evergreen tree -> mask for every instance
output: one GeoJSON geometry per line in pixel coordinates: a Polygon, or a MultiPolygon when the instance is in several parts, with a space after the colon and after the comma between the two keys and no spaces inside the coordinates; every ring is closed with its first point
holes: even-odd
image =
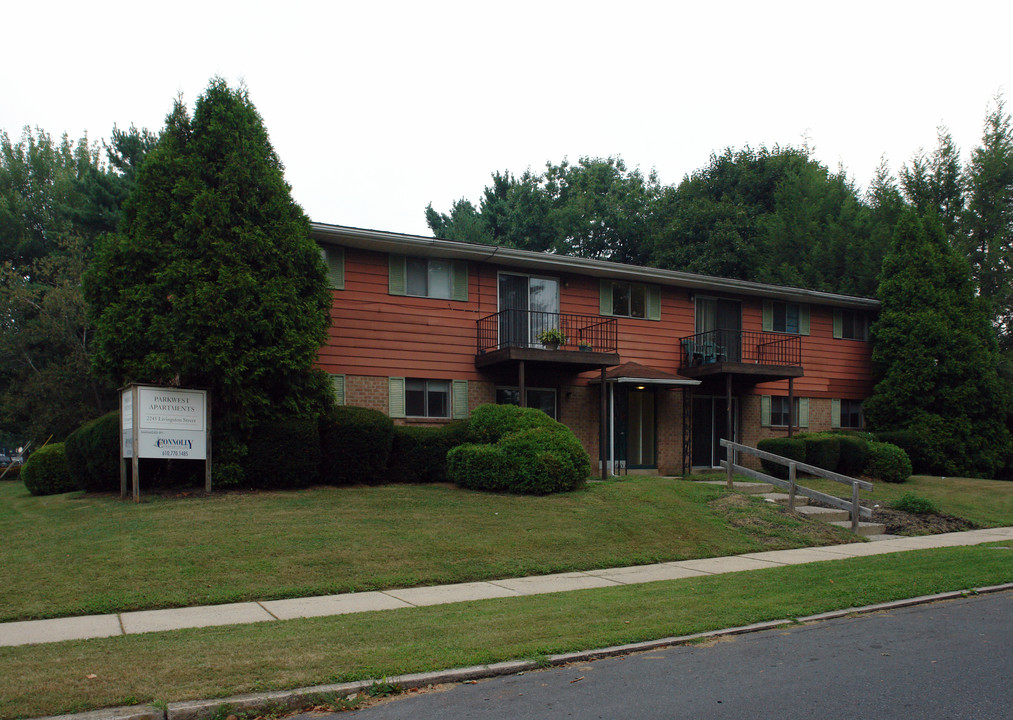
{"type": "Polygon", "coordinates": [[[318,350],[326,339],[330,298],[320,252],[309,236],[309,220],[292,198],[280,162],[245,88],[231,89],[222,79],[214,79],[195,105],[192,120],[182,102],[177,101],[159,141],[138,172],[137,185],[127,203],[120,233],[101,240],[84,288],[97,329],[96,365],[116,383],[139,382],[206,388],[210,390],[218,483],[238,482],[245,441],[258,424],[282,417],[311,416],[322,408],[328,393],[325,381],[311,369],[318,350]]]}
{"type": "Polygon", "coordinates": [[[864,408],[870,427],[877,430],[909,429],[917,433],[927,444],[929,471],[936,474],[995,477],[1013,451],[1010,434],[1005,423],[1010,404],[1009,387],[999,378],[999,354],[986,303],[977,296],[968,264],[949,244],[933,212],[924,219],[907,209],[898,224],[892,250],[884,260],[879,291],[882,310],[872,329],[874,365],[878,381],[864,408]]]}

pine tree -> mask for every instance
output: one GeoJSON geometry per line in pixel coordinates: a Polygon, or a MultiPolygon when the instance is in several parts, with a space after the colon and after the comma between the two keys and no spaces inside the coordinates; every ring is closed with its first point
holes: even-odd
{"type": "Polygon", "coordinates": [[[865,414],[873,430],[913,430],[925,442],[931,473],[995,477],[1013,451],[1010,435],[1005,423],[1010,404],[1009,389],[999,376],[999,353],[986,302],[977,296],[968,263],[949,244],[939,223],[932,211],[924,219],[908,209],[898,223],[892,251],[884,260],[879,292],[883,310],[873,327],[873,360],[878,379],[872,397],[865,402],[865,414]]]}
{"type": "Polygon", "coordinates": [[[137,186],[127,203],[120,232],[100,242],[85,288],[97,330],[96,365],[115,381],[178,385],[210,389],[218,484],[239,479],[238,464],[250,432],[259,424],[276,418],[312,415],[321,408],[326,387],[311,367],[326,336],[330,298],[319,251],[309,236],[309,220],[292,198],[281,164],[245,88],[232,89],[216,78],[196,103],[192,120],[182,102],[177,100],[158,143],[139,171],[137,186]]]}

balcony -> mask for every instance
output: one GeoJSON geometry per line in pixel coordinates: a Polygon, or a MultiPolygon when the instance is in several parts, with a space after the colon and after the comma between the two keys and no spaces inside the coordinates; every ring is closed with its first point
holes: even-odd
{"type": "Polygon", "coordinates": [[[523,361],[571,365],[576,372],[619,364],[616,318],[524,310],[504,310],[477,321],[477,350],[475,365],[480,368],[506,362],[523,361]],[[557,328],[566,338],[558,347],[546,347],[539,341],[541,332],[557,328]]]}
{"type": "Polygon", "coordinates": [[[700,378],[729,375],[742,376],[754,383],[759,383],[803,376],[801,354],[801,336],[781,333],[750,331],[714,330],[686,337],[681,340],[680,374],[692,378],[700,378]]]}

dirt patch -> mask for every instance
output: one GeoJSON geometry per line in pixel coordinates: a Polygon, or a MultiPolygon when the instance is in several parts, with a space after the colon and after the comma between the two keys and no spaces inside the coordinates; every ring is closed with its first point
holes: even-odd
{"type": "Polygon", "coordinates": [[[889,534],[913,536],[937,534],[970,530],[978,527],[973,523],[967,520],[946,514],[926,513],[915,514],[892,508],[874,508],[873,513],[873,522],[885,524],[885,533],[889,534]]]}

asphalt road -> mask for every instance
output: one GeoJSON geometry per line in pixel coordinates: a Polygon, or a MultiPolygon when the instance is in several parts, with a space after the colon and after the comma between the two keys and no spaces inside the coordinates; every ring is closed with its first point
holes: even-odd
{"type": "Polygon", "coordinates": [[[567,718],[633,718],[642,719],[775,718],[782,720],[805,718],[886,718],[890,720],[1005,719],[1013,717],[1013,591],[740,636],[705,645],[684,646],[449,687],[445,690],[400,696],[354,713],[329,716],[336,720],[455,719],[472,718],[512,720],[567,718]]]}

